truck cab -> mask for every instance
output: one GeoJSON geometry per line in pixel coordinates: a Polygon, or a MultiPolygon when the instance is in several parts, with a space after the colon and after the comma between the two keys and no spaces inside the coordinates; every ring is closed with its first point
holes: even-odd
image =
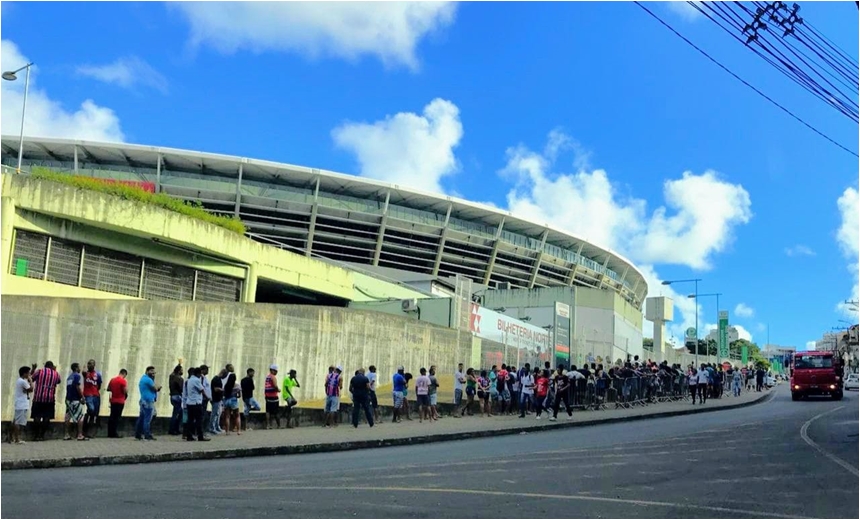
{"type": "Polygon", "coordinates": [[[837,359],[832,352],[816,351],[797,352],[793,359],[793,367],[790,382],[792,400],[796,401],[808,395],[830,395],[835,401],[843,398],[843,391],[841,378],[842,372],[837,359]]]}

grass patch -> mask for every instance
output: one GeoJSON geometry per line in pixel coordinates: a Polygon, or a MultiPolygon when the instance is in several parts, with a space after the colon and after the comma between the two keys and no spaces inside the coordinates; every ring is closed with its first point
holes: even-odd
{"type": "Polygon", "coordinates": [[[206,211],[199,202],[190,202],[181,200],[162,193],[153,193],[141,187],[127,184],[122,181],[112,182],[108,180],[60,173],[41,167],[34,167],[31,172],[31,176],[35,178],[60,183],[80,189],[88,190],[116,196],[126,200],[135,201],[169,210],[186,216],[210,223],[242,235],[247,231],[244,224],[239,218],[215,215],[206,211]]]}

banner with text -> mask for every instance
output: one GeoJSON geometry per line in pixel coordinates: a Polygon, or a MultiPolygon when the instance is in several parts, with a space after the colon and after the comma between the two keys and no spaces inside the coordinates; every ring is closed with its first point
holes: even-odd
{"type": "Polygon", "coordinates": [[[729,358],[728,330],[728,311],[719,311],[719,358],[729,358]]]}
{"type": "Polygon", "coordinates": [[[541,327],[535,326],[472,303],[470,319],[470,329],[472,333],[481,338],[493,341],[514,347],[526,349],[535,352],[543,352],[547,350],[550,343],[549,332],[541,327]]]}

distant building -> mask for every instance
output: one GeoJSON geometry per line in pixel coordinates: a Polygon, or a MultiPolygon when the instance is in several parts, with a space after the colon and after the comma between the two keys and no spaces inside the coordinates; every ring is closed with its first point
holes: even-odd
{"type": "MultiPolygon", "coordinates": [[[[729,343],[736,342],[739,338],[739,334],[735,326],[728,326],[727,330],[728,340],[729,343]]],[[[719,329],[712,329],[705,339],[709,341],[712,340],[718,343],[719,341],[719,329]]]]}

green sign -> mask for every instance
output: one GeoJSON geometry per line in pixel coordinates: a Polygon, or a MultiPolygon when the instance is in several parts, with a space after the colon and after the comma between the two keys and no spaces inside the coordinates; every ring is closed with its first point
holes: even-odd
{"type": "Polygon", "coordinates": [[[741,349],[741,361],[743,365],[747,365],[748,364],[748,360],[749,352],[748,346],[744,345],[743,345],[741,349]]]}
{"type": "Polygon", "coordinates": [[[729,358],[728,329],[728,311],[719,311],[719,358],[729,358]]]}
{"type": "Polygon", "coordinates": [[[686,337],[689,338],[695,338],[696,336],[696,329],[692,327],[688,327],[690,328],[686,329],[686,337]]]}

